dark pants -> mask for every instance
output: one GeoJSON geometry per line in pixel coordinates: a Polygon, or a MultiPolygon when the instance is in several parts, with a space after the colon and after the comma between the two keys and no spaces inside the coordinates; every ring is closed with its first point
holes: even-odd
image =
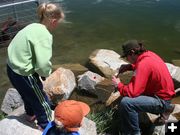
{"type": "Polygon", "coordinates": [[[21,96],[24,102],[25,110],[27,114],[28,115],[32,116],[35,115],[37,119],[38,123],[38,125],[42,127],[44,129],[51,120],[51,109],[49,103],[48,97],[47,96],[43,90],[43,86],[42,83],[39,78],[39,75],[35,73],[35,74],[28,76],[22,76],[18,74],[16,74],[7,64],[7,73],[10,80],[12,84],[17,90],[21,96]]]}

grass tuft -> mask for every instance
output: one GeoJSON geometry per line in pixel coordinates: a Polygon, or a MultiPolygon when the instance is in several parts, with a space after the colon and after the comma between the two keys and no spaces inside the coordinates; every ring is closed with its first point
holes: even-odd
{"type": "Polygon", "coordinates": [[[107,131],[111,128],[112,122],[114,111],[114,109],[106,108],[106,109],[99,112],[93,113],[95,112],[91,112],[90,115],[89,113],[87,117],[96,123],[97,133],[100,134],[106,133],[106,131],[107,131]]]}

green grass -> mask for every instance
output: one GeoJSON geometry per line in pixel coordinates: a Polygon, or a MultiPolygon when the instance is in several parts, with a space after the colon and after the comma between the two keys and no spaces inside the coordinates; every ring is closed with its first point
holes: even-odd
{"type": "Polygon", "coordinates": [[[97,132],[98,134],[102,134],[107,132],[111,129],[113,117],[114,111],[114,109],[106,108],[106,109],[99,112],[93,113],[95,112],[90,113],[87,117],[96,123],[97,132]]]}

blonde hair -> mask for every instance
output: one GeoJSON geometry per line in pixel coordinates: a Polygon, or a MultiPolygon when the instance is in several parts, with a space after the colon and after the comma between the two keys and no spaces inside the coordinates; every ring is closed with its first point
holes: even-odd
{"type": "Polygon", "coordinates": [[[52,3],[43,3],[38,7],[37,11],[40,22],[44,20],[45,19],[60,19],[64,17],[63,14],[64,14],[60,6],[56,4],[52,3]]]}

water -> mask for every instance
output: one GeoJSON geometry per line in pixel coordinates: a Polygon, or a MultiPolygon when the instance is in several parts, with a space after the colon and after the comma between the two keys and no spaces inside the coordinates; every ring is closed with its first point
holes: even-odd
{"type": "MultiPolygon", "coordinates": [[[[84,64],[88,59],[89,54],[96,49],[102,48],[115,50],[117,52],[121,53],[121,44],[127,40],[132,39],[137,39],[143,41],[148,49],[152,50],[159,54],[166,62],[171,62],[171,60],[180,58],[180,45],[179,47],[180,40],[179,36],[180,32],[180,1],[178,0],[111,0],[60,0],[66,12],[66,23],[60,25],[54,33],[53,57],[52,60],[53,64],[73,63],[77,63],[84,64]]],[[[1,71],[0,76],[0,104],[5,92],[10,85],[5,72],[6,48],[0,48],[0,67],[1,71]]]]}

